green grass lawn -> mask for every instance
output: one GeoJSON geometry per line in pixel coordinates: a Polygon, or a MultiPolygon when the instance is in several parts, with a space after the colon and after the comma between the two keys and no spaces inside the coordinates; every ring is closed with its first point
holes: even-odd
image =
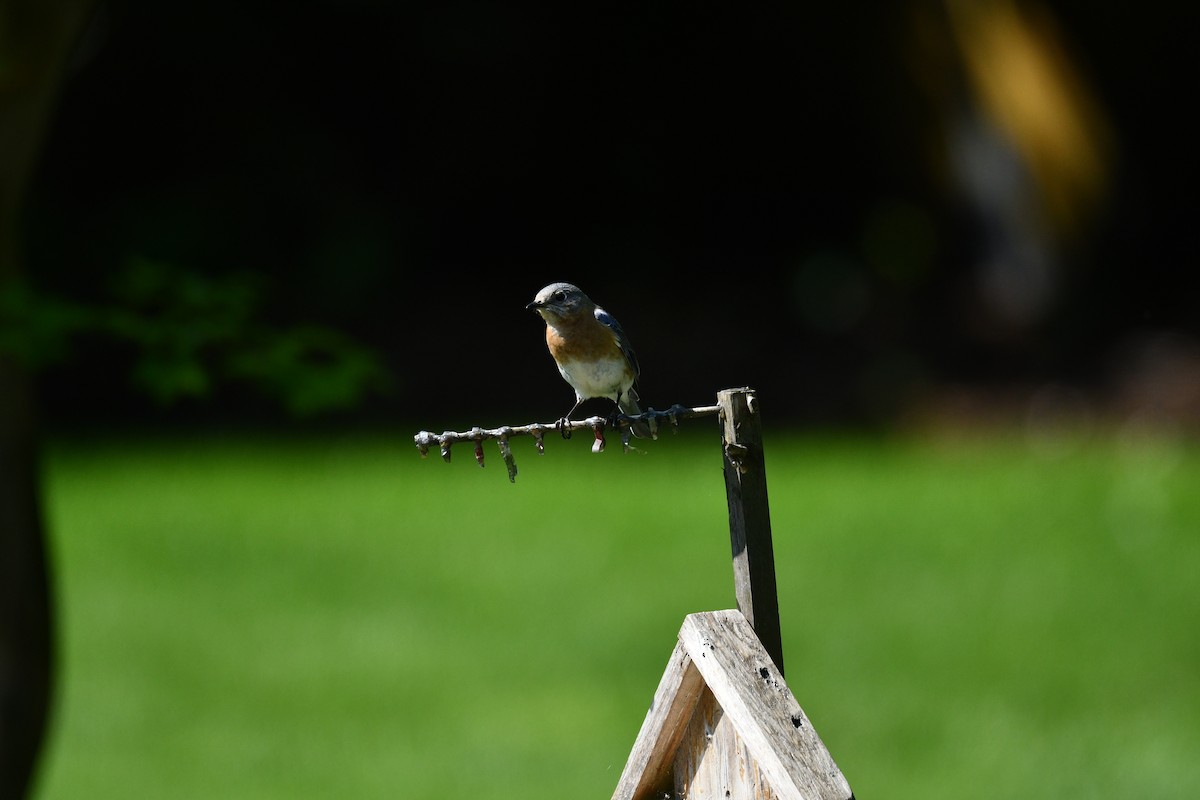
{"type": "MultiPolygon", "coordinates": [[[[41,800],[123,798],[606,798],[611,794],[686,613],[734,605],[717,425],[702,419],[634,454],[587,452],[591,437],[549,441],[545,457],[517,439],[518,481],[510,486],[493,444],[483,471],[462,446],[450,465],[417,456],[408,432],[290,440],[188,439],[57,443],[46,452],[45,475],[59,605],[62,666],[57,716],[37,795],[41,800]]],[[[1200,793],[1200,446],[1111,438],[1034,444],[1015,434],[951,440],[814,437],[767,430],[766,449],[788,682],[860,798],[1009,797],[1194,798],[1200,793]]]]}

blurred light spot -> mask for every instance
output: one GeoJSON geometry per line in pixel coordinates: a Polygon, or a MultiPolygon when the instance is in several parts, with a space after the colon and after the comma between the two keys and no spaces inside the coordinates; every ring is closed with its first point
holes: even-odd
{"type": "Polygon", "coordinates": [[[990,311],[1007,326],[1026,327],[1036,323],[1050,305],[1054,292],[1055,255],[1038,217],[1036,191],[1025,164],[1011,144],[983,119],[965,115],[950,132],[950,158],[956,174],[977,215],[979,224],[977,248],[978,289],[990,311]]]}
{"type": "Polygon", "coordinates": [[[1010,0],[946,0],[953,37],[960,53],[973,99],[987,117],[1012,142],[1038,186],[1043,210],[1058,234],[1074,233],[1106,191],[1108,161],[1112,137],[1107,120],[1067,53],[1052,16],[1041,4],[1029,3],[1018,4],[1010,0]]]}
{"type": "Polygon", "coordinates": [[[1115,141],[1107,115],[1066,50],[1065,40],[1046,5],[1032,0],[914,0],[914,63],[916,74],[932,100],[939,132],[934,147],[945,155],[948,177],[971,219],[969,267],[975,270],[975,288],[985,314],[975,322],[978,331],[995,339],[1024,333],[1045,319],[1060,290],[1063,255],[1087,233],[1108,193],[1115,141]]]}

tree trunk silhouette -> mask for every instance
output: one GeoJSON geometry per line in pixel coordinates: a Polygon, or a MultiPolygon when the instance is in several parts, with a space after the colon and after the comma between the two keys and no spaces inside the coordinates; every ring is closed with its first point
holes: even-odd
{"type": "MultiPolygon", "coordinates": [[[[29,793],[48,723],[54,672],[54,625],[51,583],[41,516],[33,387],[26,367],[11,354],[0,353],[0,798],[20,798],[29,793]]],[[[23,197],[48,125],[71,48],[86,19],[90,4],[89,0],[0,0],[0,292],[22,278],[19,220],[23,197]]]]}

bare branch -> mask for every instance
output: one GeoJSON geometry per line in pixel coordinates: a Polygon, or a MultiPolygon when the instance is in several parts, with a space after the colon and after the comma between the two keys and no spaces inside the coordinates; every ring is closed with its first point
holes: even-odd
{"type": "MultiPolygon", "coordinates": [[[[476,427],[464,432],[447,431],[437,434],[422,430],[414,436],[414,443],[423,458],[433,446],[437,446],[444,460],[450,462],[452,445],[458,443],[474,443],[474,456],[480,467],[484,465],[483,441],[496,439],[511,482],[515,482],[517,471],[509,440],[518,436],[534,436],[537,453],[544,454],[544,438],[547,433],[564,432],[566,438],[574,430],[591,429],[595,437],[592,448],[594,454],[603,451],[606,443],[604,433],[608,421],[604,417],[594,416],[581,420],[568,420],[556,423],[534,423],[518,426],[503,426],[492,429],[476,427]]],[[[631,436],[630,425],[635,422],[647,422],[652,432],[653,438],[657,438],[659,420],[667,420],[673,432],[677,432],[679,420],[716,415],[719,410],[719,405],[688,407],[677,404],[664,411],[657,411],[652,408],[641,414],[632,416],[618,414],[616,420],[624,451],[629,451],[631,436]]]]}

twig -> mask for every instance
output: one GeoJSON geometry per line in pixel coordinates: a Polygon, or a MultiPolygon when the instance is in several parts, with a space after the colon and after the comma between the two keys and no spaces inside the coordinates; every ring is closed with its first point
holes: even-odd
{"type": "MultiPolygon", "coordinates": [[[[604,430],[608,422],[604,417],[594,416],[581,420],[570,420],[560,423],[535,423],[519,426],[503,426],[492,429],[476,427],[464,432],[446,431],[440,434],[422,430],[414,436],[414,443],[423,458],[436,445],[445,461],[451,461],[451,445],[458,443],[473,443],[475,460],[483,467],[484,463],[483,441],[494,439],[498,441],[501,456],[505,463],[510,481],[514,483],[517,471],[509,440],[518,436],[534,436],[537,453],[544,454],[544,438],[547,433],[568,432],[591,428],[595,434],[592,452],[602,452],[605,446],[604,430]]],[[[688,407],[677,404],[664,411],[657,411],[652,408],[641,414],[632,416],[618,415],[616,420],[624,450],[629,451],[631,435],[630,425],[635,422],[645,422],[649,427],[653,438],[657,438],[658,422],[665,419],[671,426],[673,432],[677,432],[679,420],[716,415],[719,410],[719,405],[688,407]]]]}

